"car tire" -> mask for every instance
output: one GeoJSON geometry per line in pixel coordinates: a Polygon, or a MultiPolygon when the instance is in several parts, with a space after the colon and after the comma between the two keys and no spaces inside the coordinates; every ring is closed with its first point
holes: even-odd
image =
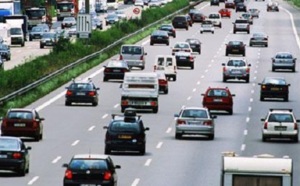
{"type": "Polygon", "coordinates": [[[244,51],[242,55],[245,56],[245,52],[244,51]]]}
{"type": "Polygon", "coordinates": [[[29,37],[29,41],[32,41],[32,39],[33,38],[29,37]]]}
{"type": "Polygon", "coordinates": [[[272,72],[275,72],[276,69],[273,67],[272,68],[272,72]]]}
{"type": "Polygon", "coordinates": [[[253,46],[252,43],[249,43],[249,46],[252,47],[253,46]]]}
{"type": "Polygon", "coordinates": [[[296,71],[295,66],[292,70],[292,72],[295,72],[296,71]]]}
{"type": "Polygon", "coordinates": [[[172,78],[173,81],[176,81],[177,78],[175,74],[172,78]]]}
{"type": "Polygon", "coordinates": [[[169,42],[167,42],[166,45],[169,46],[169,42]]]}
{"type": "Polygon", "coordinates": [[[35,136],[34,137],[34,141],[38,142],[40,139],[40,134],[39,134],[35,136]]]}
{"type": "Polygon", "coordinates": [[[299,141],[299,139],[298,135],[292,138],[292,140],[296,143],[300,142],[299,141]]]}
{"type": "Polygon", "coordinates": [[[201,32],[200,30],[200,34],[203,34],[202,30],[201,32]]]}
{"type": "Polygon", "coordinates": [[[228,56],[228,52],[227,53],[226,51],[225,56],[228,56]]]}
{"type": "Polygon", "coordinates": [[[182,134],[176,133],[175,135],[175,139],[181,139],[182,138],[182,134]]]}
{"type": "Polygon", "coordinates": [[[97,106],[98,104],[98,102],[92,102],[92,106],[97,106]]]}
{"type": "Polygon", "coordinates": [[[232,108],[228,110],[228,114],[231,115],[233,114],[233,109],[232,108]]]}
{"type": "Polygon", "coordinates": [[[233,33],[236,34],[236,31],[234,29],[233,33]]]}
{"type": "Polygon", "coordinates": [[[167,87],[164,91],[164,94],[168,94],[168,89],[167,87]]]}
{"type": "Polygon", "coordinates": [[[107,82],[109,79],[107,77],[103,77],[103,82],[107,82]]]}
{"type": "Polygon", "coordinates": [[[199,56],[201,53],[201,49],[198,50],[199,56]]]}
{"type": "Polygon", "coordinates": [[[173,38],[176,38],[176,34],[175,35],[174,33],[173,38]]]}
{"type": "Polygon", "coordinates": [[[144,145],[139,152],[140,155],[145,155],[146,151],[146,149],[145,145],[144,145]]]}
{"type": "Polygon", "coordinates": [[[212,31],[212,34],[214,34],[214,31],[212,31]]]}
{"type": "Polygon", "coordinates": [[[208,137],[209,140],[213,140],[214,138],[214,134],[209,134],[208,137]]]}
{"type": "Polygon", "coordinates": [[[40,45],[41,50],[43,48],[45,47],[42,45],[40,45]]]}
{"type": "Polygon", "coordinates": [[[250,31],[247,31],[247,34],[250,34],[250,31]]]}
{"type": "Polygon", "coordinates": [[[145,68],[145,66],[143,66],[142,65],[141,70],[144,70],[145,68]]]}
{"type": "Polygon", "coordinates": [[[268,47],[268,44],[266,44],[265,47],[268,47]]]}
{"type": "Polygon", "coordinates": [[[194,68],[194,65],[193,63],[190,67],[193,71],[194,68]]]}
{"type": "Polygon", "coordinates": [[[150,42],[151,47],[153,44],[153,42],[150,42]]]}
{"type": "Polygon", "coordinates": [[[262,141],[265,142],[267,141],[267,136],[266,138],[263,134],[262,137],[262,141]]]}
{"type": "Polygon", "coordinates": [[[106,144],[105,147],[104,154],[108,155],[111,154],[111,150],[106,144]]]}
{"type": "Polygon", "coordinates": [[[248,75],[245,80],[246,83],[249,83],[250,79],[250,77],[248,75]]]}
{"type": "Polygon", "coordinates": [[[220,28],[222,28],[222,24],[220,22],[219,27],[220,28]]]}
{"type": "Polygon", "coordinates": [[[260,101],[264,101],[265,100],[263,96],[260,96],[260,101]]]}
{"type": "Polygon", "coordinates": [[[24,177],[26,173],[26,169],[24,164],[24,168],[19,169],[17,172],[18,175],[22,177],[24,177]]]}
{"type": "Polygon", "coordinates": [[[227,81],[227,79],[223,74],[223,78],[222,81],[225,82],[227,81]]]}
{"type": "Polygon", "coordinates": [[[158,106],[157,106],[153,108],[153,113],[158,113],[158,106]]]}
{"type": "Polygon", "coordinates": [[[186,30],[189,30],[189,27],[186,27],[186,30]]]}
{"type": "Polygon", "coordinates": [[[25,42],[23,42],[22,44],[21,42],[21,47],[24,47],[25,46],[25,42]]]}
{"type": "Polygon", "coordinates": [[[71,106],[71,102],[67,101],[65,101],[65,106],[71,106]]]}

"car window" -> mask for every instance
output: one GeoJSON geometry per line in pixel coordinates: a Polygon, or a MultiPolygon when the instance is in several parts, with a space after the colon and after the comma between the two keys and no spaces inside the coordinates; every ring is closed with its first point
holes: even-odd
{"type": "Polygon", "coordinates": [[[116,132],[140,132],[140,129],[138,123],[134,122],[130,122],[118,121],[113,121],[115,122],[111,123],[110,130],[116,132]]]}
{"type": "Polygon", "coordinates": [[[278,54],[276,57],[276,58],[281,59],[292,59],[292,55],[288,54],[278,54]]]}
{"type": "Polygon", "coordinates": [[[268,119],[269,122],[292,122],[294,121],[292,115],[290,114],[270,114],[269,118],[268,119]]]}
{"type": "Polygon", "coordinates": [[[230,60],[227,65],[227,66],[231,66],[240,67],[246,66],[246,63],[244,61],[240,60],[230,60]]]}
{"type": "Polygon", "coordinates": [[[15,111],[11,111],[10,113],[9,111],[7,118],[10,119],[33,119],[33,114],[30,112],[23,112],[15,111]]]}
{"type": "Polygon", "coordinates": [[[209,96],[214,96],[223,97],[227,97],[228,96],[228,92],[226,90],[218,89],[212,89],[214,90],[209,90],[208,95],[209,96]]]}
{"type": "Polygon", "coordinates": [[[122,53],[125,54],[142,54],[142,50],[141,47],[137,46],[123,46],[122,49],[122,53]]]}
{"type": "Polygon", "coordinates": [[[189,48],[189,45],[188,45],[184,43],[177,43],[175,46],[175,48],[189,48]]]}
{"type": "Polygon", "coordinates": [[[239,41],[231,41],[230,40],[229,45],[240,45],[243,44],[239,41]]]}
{"type": "Polygon", "coordinates": [[[89,90],[93,89],[93,86],[91,84],[87,83],[72,83],[69,88],[73,90],[89,90]]]}
{"type": "Polygon", "coordinates": [[[267,78],[264,80],[264,84],[271,84],[282,85],[286,85],[286,83],[284,79],[277,79],[273,78],[275,79],[267,78]]]}
{"type": "Polygon", "coordinates": [[[220,18],[220,15],[218,14],[211,14],[210,13],[209,18],[220,18]]]}
{"type": "Polygon", "coordinates": [[[70,162],[69,167],[71,169],[80,170],[93,169],[102,170],[106,170],[108,169],[107,164],[105,160],[93,159],[74,159],[70,162]]]}
{"type": "Polygon", "coordinates": [[[19,28],[11,28],[10,32],[11,30],[11,35],[18,35],[22,34],[22,30],[19,28]]]}
{"type": "Polygon", "coordinates": [[[182,113],[182,117],[191,117],[204,118],[208,118],[207,112],[204,110],[198,110],[194,109],[196,110],[188,109],[190,110],[184,110],[182,113]]]}
{"type": "Polygon", "coordinates": [[[236,20],[235,23],[248,23],[248,21],[243,19],[238,19],[240,20],[236,20]]]}
{"type": "Polygon", "coordinates": [[[179,16],[181,17],[176,17],[175,16],[174,21],[186,21],[186,19],[187,18],[183,17],[179,16]]]}
{"type": "Polygon", "coordinates": [[[163,66],[164,64],[164,57],[159,57],[158,59],[158,63],[156,63],[160,66],[163,66]]]}
{"type": "Polygon", "coordinates": [[[13,139],[0,139],[0,150],[5,151],[18,150],[20,149],[20,145],[18,141],[13,139]]]}

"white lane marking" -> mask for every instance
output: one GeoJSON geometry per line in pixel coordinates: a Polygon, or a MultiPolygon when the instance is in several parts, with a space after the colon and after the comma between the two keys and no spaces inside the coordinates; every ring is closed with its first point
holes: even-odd
{"type": "Polygon", "coordinates": [[[147,159],[147,160],[144,165],[145,166],[150,166],[150,164],[152,160],[153,159],[147,159]]]}
{"type": "Polygon", "coordinates": [[[61,156],[57,156],[52,162],[54,164],[58,162],[62,157],[61,156]]]}
{"type": "Polygon", "coordinates": [[[28,185],[32,185],[33,183],[39,179],[39,177],[37,176],[33,177],[28,183],[28,185]]]}
{"type": "Polygon", "coordinates": [[[170,126],[166,131],[166,133],[170,133],[172,129],[170,126]]]}
{"type": "Polygon", "coordinates": [[[208,6],[210,4],[207,4],[202,7],[199,9],[201,10],[208,6]]]}
{"type": "Polygon", "coordinates": [[[294,35],[295,36],[298,47],[300,50],[300,42],[298,34],[294,23],[294,20],[293,15],[286,9],[281,7],[279,7],[285,11],[289,14],[292,26],[294,35]]]}
{"type": "Polygon", "coordinates": [[[156,147],[157,149],[161,148],[161,147],[163,144],[163,142],[159,142],[156,147]]]}
{"type": "Polygon", "coordinates": [[[244,130],[244,135],[247,135],[248,133],[248,131],[246,130],[244,130]]]}
{"type": "Polygon", "coordinates": [[[208,69],[206,69],[205,72],[206,74],[208,71],[208,69]]]}
{"type": "Polygon", "coordinates": [[[257,73],[259,71],[255,70],[254,73],[257,73]]]}
{"type": "Polygon", "coordinates": [[[196,88],[195,88],[191,91],[195,92],[196,90],[196,88]]]}
{"type": "Polygon", "coordinates": [[[210,64],[208,65],[209,69],[212,65],[210,64]]]}
{"type": "Polygon", "coordinates": [[[256,76],[252,79],[256,80],[258,78],[256,76]]]}
{"type": "Polygon", "coordinates": [[[95,127],[96,126],[91,126],[88,130],[88,131],[92,131],[95,127]]]}
{"type": "Polygon", "coordinates": [[[119,105],[119,104],[117,104],[113,106],[115,107],[113,108],[117,108],[119,105]]]}
{"type": "Polygon", "coordinates": [[[242,144],[241,149],[241,151],[244,151],[246,147],[246,145],[244,144],[242,144]]]}
{"type": "Polygon", "coordinates": [[[200,85],[200,81],[199,82],[198,80],[197,85],[200,85]]]}
{"type": "Polygon", "coordinates": [[[102,117],[102,119],[105,119],[108,115],[109,114],[104,114],[102,117]]]}
{"type": "MultiPolygon", "coordinates": [[[[40,111],[51,104],[65,95],[65,91],[64,91],[60,93],[47,101],[42,104],[35,109],[39,112],[40,111]]],[[[84,79],[86,79],[94,77],[99,74],[105,69],[103,68],[102,68],[98,70],[88,77],[84,79]]]]}
{"type": "Polygon", "coordinates": [[[139,178],[136,178],[131,185],[132,186],[137,186],[140,180],[139,178]]]}
{"type": "Polygon", "coordinates": [[[252,109],[252,107],[249,107],[248,109],[249,113],[252,109]]]}
{"type": "Polygon", "coordinates": [[[253,83],[252,82],[252,86],[255,86],[257,84],[253,83]]]}
{"type": "Polygon", "coordinates": [[[186,99],[189,100],[191,99],[191,96],[190,96],[186,99]]]}
{"type": "Polygon", "coordinates": [[[248,116],[246,119],[246,123],[247,123],[251,120],[250,119],[248,116]]]}
{"type": "Polygon", "coordinates": [[[250,98],[250,102],[253,102],[253,98],[250,98]]]}
{"type": "Polygon", "coordinates": [[[252,95],[254,92],[254,90],[251,90],[252,95]]]}
{"type": "Polygon", "coordinates": [[[72,146],[76,146],[79,142],[81,140],[77,140],[75,141],[70,145],[72,146]]]}
{"type": "Polygon", "coordinates": [[[201,78],[204,78],[206,76],[202,75],[201,78]]]}
{"type": "Polygon", "coordinates": [[[214,61],[212,58],[211,62],[213,63],[214,61]]]}
{"type": "Polygon", "coordinates": [[[146,41],[142,43],[143,46],[147,44],[149,41],[150,43],[150,39],[147,39],[146,41]]]}

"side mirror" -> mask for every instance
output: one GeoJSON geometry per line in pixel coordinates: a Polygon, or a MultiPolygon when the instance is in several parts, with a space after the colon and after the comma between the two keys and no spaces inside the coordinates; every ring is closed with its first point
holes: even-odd
{"type": "Polygon", "coordinates": [[[65,163],[61,166],[67,168],[68,168],[69,165],[66,163],[65,163]]]}
{"type": "Polygon", "coordinates": [[[174,114],[174,117],[179,117],[179,114],[174,114]]]}
{"type": "Polygon", "coordinates": [[[225,66],[225,63],[222,63],[222,66],[225,66]]]}
{"type": "Polygon", "coordinates": [[[296,122],[300,122],[300,119],[297,119],[296,122]]]}
{"type": "Polygon", "coordinates": [[[231,94],[232,98],[233,97],[237,96],[235,94],[231,94]]]}
{"type": "Polygon", "coordinates": [[[103,129],[108,129],[108,126],[103,126],[103,129]]]}
{"type": "Polygon", "coordinates": [[[211,117],[212,119],[216,119],[218,117],[216,115],[212,115],[211,117]]]}
{"type": "Polygon", "coordinates": [[[143,130],[147,131],[150,130],[150,129],[151,128],[147,127],[143,130]]]}
{"type": "Polygon", "coordinates": [[[26,149],[27,150],[31,150],[33,148],[31,146],[27,146],[26,149]]]}
{"type": "Polygon", "coordinates": [[[261,118],[261,121],[265,121],[265,118],[261,118]]]}
{"type": "Polygon", "coordinates": [[[205,96],[204,92],[203,94],[202,92],[201,96],[205,96]]]}
{"type": "Polygon", "coordinates": [[[287,86],[290,86],[290,84],[287,84],[287,86]]]}

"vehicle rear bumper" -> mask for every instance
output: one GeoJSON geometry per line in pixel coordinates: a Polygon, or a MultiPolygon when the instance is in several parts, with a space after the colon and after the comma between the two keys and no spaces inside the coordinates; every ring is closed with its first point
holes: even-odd
{"type": "Polygon", "coordinates": [[[16,160],[0,159],[0,170],[8,170],[13,171],[21,169],[23,166],[24,168],[24,160],[16,160]]]}
{"type": "Polygon", "coordinates": [[[90,180],[70,180],[64,179],[63,184],[65,186],[78,186],[82,185],[97,186],[107,186],[114,185],[110,182],[112,181],[106,181],[90,180]]]}
{"type": "Polygon", "coordinates": [[[289,138],[293,137],[298,136],[298,131],[294,130],[296,131],[273,131],[263,130],[263,135],[264,137],[273,138],[289,138]]]}
{"type": "Polygon", "coordinates": [[[214,127],[212,126],[191,126],[177,125],[176,128],[176,133],[179,134],[201,134],[199,135],[204,134],[202,135],[214,134],[214,127]]]}
{"type": "Polygon", "coordinates": [[[111,142],[106,142],[107,147],[111,150],[122,151],[139,151],[145,147],[145,143],[141,142],[134,142],[131,140],[132,141],[128,141],[120,142],[121,141],[116,142],[110,141],[111,142]]]}
{"type": "Polygon", "coordinates": [[[38,128],[36,129],[21,129],[23,130],[17,129],[19,130],[11,129],[1,129],[1,135],[4,136],[8,136],[23,137],[23,136],[26,137],[33,137],[37,135],[39,135],[40,131],[40,129],[38,128]]]}
{"type": "Polygon", "coordinates": [[[98,100],[98,98],[96,97],[66,97],[66,101],[69,102],[85,103],[97,102],[98,100]]]}
{"type": "Polygon", "coordinates": [[[233,107],[233,105],[223,104],[215,104],[211,105],[211,104],[206,105],[208,104],[204,104],[202,105],[210,110],[231,110],[233,107]]]}

